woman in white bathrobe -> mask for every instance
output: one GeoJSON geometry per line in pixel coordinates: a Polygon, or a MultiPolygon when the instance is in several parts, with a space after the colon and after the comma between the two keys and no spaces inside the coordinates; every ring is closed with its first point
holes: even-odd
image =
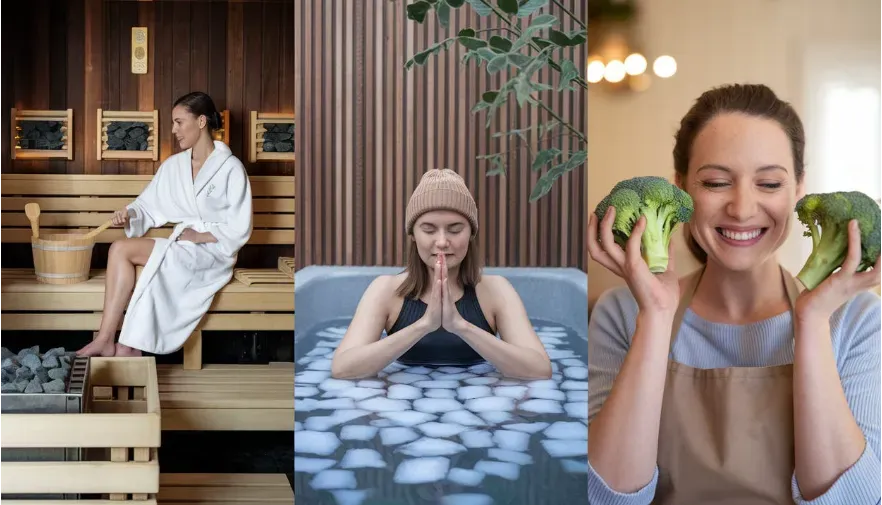
{"type": "Polygon", "coordinates": [[[163,162],[150,184],[134,202],[114,214],[114,225],[125,227],[126,237],[111,244],[108,258],[103,316],[96,338],[77,353],[83,356],[138,356],[143,351],[155,354],[169,354],[181,348],[210,306],[216,293],[231,280],[238,252],[249,240],[252,230],[251,188],[244,166],[224,143],[212,140],[211,132],[219,127],[220,117],[211,98],[204,93],[194,92],[179,98],[172,109],[173,132],[182,150],[163,162]],[[150,229],[164,226],[173,222],[175,226],[169,238],[143,238],[150,229]],[[118,344],[113,339],[126,310],[118,344]],[[135,283],[135,266],[146,267],[135,283]]]}

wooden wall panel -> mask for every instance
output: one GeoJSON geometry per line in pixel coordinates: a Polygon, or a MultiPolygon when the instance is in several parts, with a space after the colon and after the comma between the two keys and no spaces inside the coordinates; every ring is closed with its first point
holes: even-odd
{"type": "Polygon", "coordinates": [[[0,129],[4,139],[0,167],[4,173],[52,172],[83,173],[153,173],[165,158],[180,151],[171,131],[171,105],[178,96],[200,89],[211,95],[219,110],[230,109],[232,126],[231,147],[252,175],[294,175],[294,163],[248,162],[246,146],[251,109],[267,112],[294,112],[294,6],[290,0],[181,1],[177,0],[136,1],[120,0],[36,0],[25,2],[10,2],[8,15],[3,18],[3,78],[0,129]],[[9,112],[10,108],[74,108],[74,161],[36,161],[10,160],[8,141],[10,137],[9,112]],[[96,109],[160,110],[160,161],[97,161],[96,109]],[[131,74],[131,30],[132,26],[147,26],[149,45],[148,74],[131,74]]]}
{"type": "MultiPolygon", "coordinates": [[[[407,57],[463,27],[491,28],[491,18],[466,19],[470,10],[461,8],[445,34],[432,17],[422,26],[406,20],[404,1],[301,0],[295,3],[295,34],[298,126],[295,140],[298,149],[298,226],[296,240],[298,268],[314,264],[335,265],[403,265],[406,241],[402,221],[408,198],[423,172],[430,168],[451,167],[463,176],[477,201],[481,231],[479,238],[488,266],[564,266],[588,268],[584,251],[585,207],[585,167],[559,179],[551,193],[536,203],[529,203],[529,194],[539,175],[530,170],[528,156],[517,157],[508,167],[506,177],[486,176],[487,165],[475,156],[516,147],[492,137],[492,133],[551,119],[535,109],[519,110],[513,105],[499,113],[491,130],[484,129],[484,115],[473,116],[470,111],[482,91],[501,84],[501,76],[489,76],[484,68],[461,65],[459,48],[430,59],[431,64],[408,71],[403,68],[407,57]]],[[[555,100],[547,93],[542,98],[556,113],[578,127],[586,125],[586,94],[581,90],[555,100]]],[[[564,53],[581,68],[588,57],[585,46],[564,53]]],[[[582,19],[588,17],[582,0],[565,0],[563,4],[582,19]]],[[[565,32],[578,27],[568,21],[560,29],[565,32]]]]}

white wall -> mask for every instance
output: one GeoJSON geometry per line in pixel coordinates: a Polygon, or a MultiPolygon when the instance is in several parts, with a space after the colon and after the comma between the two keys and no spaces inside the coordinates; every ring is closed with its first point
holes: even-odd
{"type": "MultiPolygon", "coordinates": [[[[649,60],[660,54],[670,54],[678,60],[678,73],[671,79],[655,79],[651,88],[643,93],[616,95],[597,89],[589,89],[588,212],[592,212],[596,204],[618,180],[640,175],[673,176],[671,149],[679,120],[702,92],[717,85],[735,82],[767,83],[782,98],[792,102],[802,116],[812,143],[813,111],[806,108],[805,52],[810,46],[853,45],[869,49],[874,61],[875,83],[879,83],[880,39],[880,0],[641,0],[640,35],[649,60]]],[[[593,303],[603,291],[622,281],[592,261],[589,267],[589,302],[593,303]]],[[[794,235],[781,252],[781,260],[789,270],[797,269],[804,259],[806,239],[801,238],[801,225],[794,225],[794,235]]],[[[678,233],[676,259],[678,272],[685,273],[696,266],[678,233]]],[[[807,174],[816,167],[809,156],[807,174]]]]}

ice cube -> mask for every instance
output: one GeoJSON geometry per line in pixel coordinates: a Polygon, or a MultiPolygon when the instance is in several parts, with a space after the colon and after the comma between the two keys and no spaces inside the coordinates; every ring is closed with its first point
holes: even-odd
{"type": "Polygon", "coordinates": [[[527,385],[528,387],[538,389],[557,389],[557,382],[553,380],[549,379],[545,379],[541,380],[530,381],[527,385]]]}
{"type": "Polygon", "coordinates": [[[304,430],[295,432],[294,450],[298,453],[308,453],[323,456],[327,456],[335,452],[339,446],[340,442],[336,435],[332,433],[325,432],[304,430]]]}
{"type": "Polygon", "coordinates": [[[388,465],[383,459],[380,453],[372,449],[350,449],[345,454],[339,466],[345,469],[368,468],[384,468],[388,465]]]}
{"type": "Polygon", "coordinates": [[[315,405],[315,410],[326,410],[349,409],[355,409],[355,402],[350,398],[334,398],[330,399],[317,401],[315,405]]]}
{"type": "Polygon", "coordinates": [[[504,397],[494,397],[491,396],[487,397],[477,398],[468,400],[465,405],[467,409],[475,413],[482,412],[492,412],[509,411],[514,408],[514,401],[512,398],[504,397]]]}
{"type": "Polygon", "coordinates": [[[350,398],[357,400],[362,400],[384,394],[386,390],[374,388],[355,387],[337,391],[337,397],[350,398]]]}
{"type": "Polygon", "coordinates": [[[391,420],[385,419],[374,419],[370,421],[370,425],[378,428],[382,428],[394,426],[394,424],[391,420]]]}
{"type": "Polygon", "coordinates": [[[572,473],[588,473],[588,466],[586,461],[580,461],[574,460],[562,459],[560,461],[563,468],[565,472],[572,473]]]}
{"type": "Polygon", "coordinates": [[[578,422],[559,421],[554,423],[544,431],[545,436],[549,438],[556,439],[587,440],[587,428],[585,424],[578,422]]]}
{"type": "Polygon", "coordinates": [[[428,413],[438,413],[459,410],[463,408],[462,404],[456,400],[452,399],[445,399],[424,398],[413,401],[414,409],[428,413]]]}
{"type": "Polygon", "coordinates": [[[412,400],[422,397],[422,391],[416,387],[404,384],[394,384],[388,388],[387,398],[391,399],[412,400]]]}
{"type": "Polygon", "coordinates": [[[499,412],[489,411],[491,412],[483,412],[478,415],[483,419],[489,424],[494,425],[509,421],[512,417],[510,413],[505,411],[499,412]]]}
{"type": "Polygon", "coordinates": [[[409,411],[397,412],[384,412],[379,414],[379,416],[390,420],[395,424],[409,427],[435,420],[437,416],[427,413],[408,410],[409,411]]]}
{"type": "Polygon", "coordinates": [[[560,389],[565,390],[588,390],[588,383],[585,381],[578,381],[568,380],[561,383],[560,389]]]}
{"type": "MultiPolygon", "coordinates": [[[[318,400],[310,398],[305,398],[307,399],[295,400],[295,412],[308,412],[317,409],[318,400]]],[[[295,388],[295,390],[299,388],[295,388]]]]}
{"type": "Polygon", "coordinates": [[[456,395],[456,391],[452,389],[429,389],[424,391],[423,395],[427,398],[454,398],[456,395]]]}
{"type": "Polygon", "coordinates": [[[587,402],[572,402],[564,404],[564,408],[569,416],[575,418],[583,419],[587,419],[588,415],[588,407],[587,402]]]}
{"type": "Polygon", "coordinates": [[[329,352],[327,348],[323,347],[317,347],[307,353],[306,352],[306,356],[320,356],[325,357],[328,353],[329,352]]]}
{"type": "Polygon", "coordinates": [[[306,370],[325,371],[330,371],[332,366],[332,359],[321,358],[311,362],[308,366],[306,370]]]}
{"type": "Polygon", "coordinates": [[[298,472],[314,474],[332,467],[336,462],[335,460],[324,458],[311,458],[295,456],[294,459],[294,471],[298,472]]]}
{"type": "Polygon", "coordinates": [[[446,380],[456,380],[458,381],[472,378],[476,375],[468,372],[462,372],[462,373],[442,375],[438,377],[432,376],[433,379],[446,380]]]}
{"type": "Polygon", "coordinates": [[[384,412],[408,410],[410,406],[409,402],[402,400],[390,399],[383,397],[374,397],[357,403],[359,408],[375,412],[384,412]]]}
{"type": "Polygon", "coordinates": [[[561,345],[565,343],[558,337],[554,336],[550,336],[540,335],[539,338],[541,342],[547,346],[548,344],[555,345],[561,345]]]}
{"type": "Polygon", "coordinates": [[[513,481],[518,479],[520,472],[520,466],[514,463],[482,460],[475,464],[474,469],[483,473],[496,476],[513,481]]]}
{"type": "Polygon", "coordinates": [[[328,378],[320,383],[318,387],[325,391],[332,391],[350,388],[355,386],[354,382],[350,380],[337,379],[333,378],[328,378]]]}
{"type": "Polygon", "coordinates": [[[303,429],[302,423],[300,422],[295,421],[294,431],[299,431],[302,429],[303,429]]]}
{"type": "Polygon", "coordinates": [[[381,443],[386,446],[391,445],[397,445],[415,440],[420,436],[410,428],[404,427],[387,427],[380,430],[381,443]]]}
{"type": "Polygon", "coordinates": [[[447,412],[442,416],[441,421],[445,423],[452,423],[465,426],[483,426],[487,424],[474,414],[466,410],[460,410],[454,411],[447,412]]]}
{"type": "Polygon", "coordinates": [[[488,450],[488,456],[497,460],[509,462],[521,465],[533,464],[533,457],[524,452],[519,452],[505,449],[492,448],[488,450]]]}
{"type": "Polygon", "coordinates": [[[498,447],[504,449],[521,452],[527,451],[529,444],[530,434],[522,432],[502,429],[494,432],[493,435],[493,439],[498,447]]]}
{"type": "Polygon", "coordinates": [[[318,384],[327,379],[330,378],[330,372],[324,371],[305,371],[295,374],[295,387],[300,387],[300,384],[318,384]]]}
{"type": "Polygon", "coordinates": [[[431,373],[433,369],[427,367],[419,366],[414,367],[408,367],[407,372],[413,374],[423,375],[427,375],[431,373]]]}
{"type": "Polygon", "coordinates": [[[294,394],[294,398],[303,398],[313,396],[319,393],[319,391],[316,387],[308,386],[301,386],[299,387],[295,387],[294,394]]]}
{"type": "MultiPolygon", "coordinates": [[[[478,471],[460,468],[453,468],[448,472],[447,479],[450,481],[461,485],[474,487],[479,485],[484,478],[484,474],[478,471]]],[[[462,503],[457,501],[456,504],[462,503]]]]}
{"type": "Polygon", "coordinates": [[[429,437],[444,438],[453,436],[469,429],[459,424],[451,423],[427,422],[416,427],[429,437]]]}
{"type": "Polygon", "coordinates": [[[380,389],[385,388],[386,385],[385,382],[378,380],[360,380],[357,384],[358,387],[369,388],[378,388],[380,389]]]}
{"type": "Polygon", "coordinates": [[[462,445],[452,441],[435,438],[424,437],[418,440],[401,447],[395,451],[411,456],[419,457],[428,456],[448,456],[468,450],[462,445]]]}
{"type": "Polygon", "coordinates": [[[423,388],[455,388],[459,385],[458,381],[450,380],[424,380],[422,381],[418,381],[412,384],[416,387],[423,388]]]}
{"type": "Polygon", "coordinates": [[[347,470],[335,470],[325,470],[316,474],[310,482],[310,486],[316,490],[349,489],[353,489],[357,487],[356,479],[354,472],[347,470]]]}
{"type": "Polygon", "coordinates": [[[527,391],[527,386],[499,386],[494,388],[494,395],[508,397],[516,399],[522,398],[527,391]]]}
{"type": "Polygon", "coordinates": [[[568,367],[587,367],[587,363],[583,360],[572,358],[564,359],[560,361],[561,364],[568,367]]]}
{"type": "Polygon", "coordinates": [[[425,380],[425,376],[406,372],[397,372],[393,373],[386,378],[388,381],[393,383],[408,384],[419,381],[425,380]]]}
{"type": "Polygon", "coordinates": [[[574,352],[571,350],[567,350],[551,349],[546,351],[547,354],[550,359],[557,359],[570,358],[574,357],[574,352]]]}
{"type": "Polygon", "coordinates": [[[496,368],[492,364],[488,363],[479,363],[468,368],[469,372],[477,375],[481,375],[496,371],[496,368]]]}
{"type": "Polygon", "coordinates": [[[550,424],[546,422],[534,422],[532,423],[523,423],[509,424],[504,426],[505,429],[510,430],[518,431],[526,433],[533,434],[544,429],[550,424]]]}
{"type": "Polygon", "coordinates": [[[531,399],[520,404],[518,409],[526,411],[543,414],[555,414],[563,412],[559,402],[545,399],[531,399]]]}
{"type": "Polygon", "coordinates": [[[488,385],[493,384],[499,381],[499,379],[495,377],[476,377],[472,378],[465,379],[465,383],[473,386],[477,386],[488,385]]]}
{"type": "Polygon", "coordinates": [[[457,393],[459,400],[468,400],[476,398],[487,397],[492,396],[491,387],[479,385],[477,386],[465,386],[458,388],[457,393]]]}
{"type": "Polygon", "coordinates": [[[567,391],[567,400],[570,402],[588,402],[588,391],[577,391],[567,391]]]}
{"type": "Polygon", "coordinates": [[[315,345],[318,347],[326,347],[335,348],[339,345],[338,341],[320,341],[315,345]]]}
{"type": "Polygon", "coordinates": [[[564,376],[570,379],[586,379],[588,375],[588,369],[584,367],[567,367],[563,372],[564,376]]]}
{"type": "Polygon", "coordinates": [[[497,385],[495,386],[504,386],[502,387],[511,386],[517,386],[522,385],[525,383],[522,381],[511,379],[504,379],[495,384],[497,385]]]}
{"type": "Polygon", "coordinates": [[[436,482],[443,479],[447,474],[449,467],[449,459],[444,457],[425,457],[423,458],[407,459],[398,465],[393,478],[393,482],[400,485],[407,484],[420,484],[432,482],[436,482]]]}
{"type": "Polygon", "coordinates": [[[557,389],[543,388],[530,388],[526,397],[535,398],[548,400],[563,401],[567,399],[567,397],[565,393],[557,389]]]}
{"type": "Polygon", "coordinates": [[[352,440],[367,441],[373,439],[376,435],[378,431],[377,427],[365,425],[347,425],[342,428],[340,438],[343,440],[352,440]]]}
{"type": "Polygon", "coordinates": [[[437,371],[442,372],[448,374],[456,374],[461,373],[466,371],[466,369],[461,367],[449,366],[443,366],[438,368],[437,367],[437,371]]]}
{"type": "Polygon", "coordinates": [[[472,449],[492,447],[494,446],[491,433],[487,431],[480,430],[473,430],[471,431],[466,431],[459,434],[459,436],[465,446],[472,449]]]}
{"type": "Polygon", "coordinates": [[[558,458],[581,456],[587,456],[587,441],[580,441],[577,443],[573,440],[551,439],[539,440],[550,456],[558,458]]]}

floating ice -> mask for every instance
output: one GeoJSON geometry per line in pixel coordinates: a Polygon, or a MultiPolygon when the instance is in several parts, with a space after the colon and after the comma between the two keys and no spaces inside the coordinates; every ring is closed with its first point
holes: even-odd
{"type": "Polygon", "coordinates": [[[397,412],[385,412],[378,414],[382,417],[390,420],[395,424],[409,427],[435,420],[437,416],[427,413],[408,410],[409,411],[397,412]]]}
{"type": "Polygon", "coordinates": [[[458,381],[452,380],[424,380],[413,383],[414,387],[427,388],[455,388],[459,385],[458,381]]]}
{"type": "Polygon", "coordinates": [[[314,361],[309,364],[307,368],[308,370],[321,371],[330,371],[332,367],[332,360],[323,358],[314,361]]]}
{"type": "Polygon", "coordinates": [[[354,472],[347,470],[325,470],[315,475],[310,484],[313,489],[320,490],[343,489],[354,489],[357,485],[354,472]]]}
{"type": "Polygon", "coordinates": [[[508,430],[513,430],[531,434],[533,434],[544,429],[550,424],[546,422],[534,422],[532,423],[523,423],[509,424],[502,427],[508,430]]]}
{"type": "Polygon", "coordinates": [[[498,447],[514,451],[523,452],[527,451],[529,445],[530,435],[526,433],[517,431],[506,430],[498,430],[493,433],[493,439],[498,447]]]}
{"type": "Polygon", "coordinates": [[[307,453],[327,456],[333,453],[339,447],[340,442],[335,434],[326,432],[312,431],[305,430],[296,432],[295,433],[294,448],[296,453],[307,453]]]}
{"type": "Polygon", "coordinates": [[[308,473],[313,474],[331,468],[336,462],[336,460],[324,458],[311,458],[294,456],[294,471],[297,472],[308,473]]]}
{"type": "Polygon", "coordinates": [[[457,393],[459,400],[468,400],[476,398],[487,397],[492,395],[491,387],[486,386],[465,386],[458,388],[457,393]]]}
{"type": "Polygon", "coordinates": [[[451,423],[428,422],[417,426],[417,429],[421,431],[430,437],[445,438],[457,435],[462,432],[469,429],[459,424],[451,423]]]}
{"type": "Polygon", "coordinates": [[[450,462],[448,458],[440,457],[426,457],[424,458],[408,459],[399,464],[394,475],[393,480],[396,484],[419,484],[439,481],[443,479],[447,474],[450,462]]]}
{"type": "Polygon", "coordinates": [[[300,422],[295,421],[294,431],[300,431],[303,427],[302,428],[302,423],[300,422]]]}
{"type": "Polygon", "coordinates": [[[581,441],[577,442],[573,440],[549,439],[545,439],[539,441],[551,457],[559,458],[581,456],[587,456],[587,441],[581,441]]]}
{"type": "Polygon", "coordinates": [[[553,380],[557,383],[559,383],[563,378],[561,374],[559,373],[553,373],[551,379],[553,380]]]}
{"type": "Polygon", "coordinates": [[[441,421],[445,423],[452,423],[465,426],[483,426],[487,424],[474,414],[466,410],[460,410],[456,411],[447,412],[442,416],[441,421]]]}
{"type": "Polygon", "coordinates": [[[468,368],[468,371],[477,375],[481,375],[489,373],[495,371],[496,369],[492,364],[488,363],[481,363],[472,366],[468,368]]]}
{"type": "Polygon", "coordinates": [[[459,436],[465,446],[471,449],[493,447],[492,435],[487,431],[482,431],[474,430],[460,433],[459,436]]]}
{"type": "Polygon", "coordinates": [[[345,334],[347,330],[347,326],[343,326],[339,327],[332,327],[326,328],[326,330],[341,337],[345,334]]]}
{"type": "Polygon", "coordinates": [[[564,343],[559,337],[554,336],[550,336],[540,335],[539,338],[542,343],[546,345],[550,344],[553,345],[560,345],[564,343]]]}
{"type": "Polygon", "coordinates": [[[300,388],[299,384],[318,384],[327,379],[330,378],[330,372],[324,371],[304,371],[296,374],[295,379],[295,386],[300,388]]]}
{"type": "Polygon", "coordinates": [[[362,400],[383,394],[386,392],[382,389],[358,387],[355,387],[337,391],[337,397],[351,398],[357,400],[362,400]]]}
{"type": "Polygon", "coordinates": [[[535,398],[548,400],[563,401],[567,399],[566,394],[560,390],[547,388],[530,388],[527,396],[530,398],[535,398]]]}
{"type": "Polygon", "coordinates": [[[514,386],[523,385],[524,383],[523,381],[511,379],[504,379],[497,383],[496,386],[514,386]]]}
{"type": "Polygon", "coordinates": [[[478,415],[483,419],[489,424],[494,425],[509,421],[512,417],[510,413],[505,411],[499,412],[483,412],[478,415]]]}
{"type": "Polygon", "coordinates": [[[295,387],[294,396],[296,398],[301,398],[310,397],[315,395],[319,393],[319,390],[317,388],[310,386],[301,386],[299,387],[295,387]]]}
{"type": "Polygon", "coordinates": [[[588,375],[588,369],[584,367],[567,367],[563,372],[564,376],[570,379],[586,379],[588,375]]]}
{"type": "Polygon", "coordinates": [[[456,374],[461,373],[466,371],[466,369],[461,367],[449,366],[443,366],[438,368],[437,367],[437,371],[442,372],[448,374],[456,374]]]}
{"type": "Polygon", "coordinates": [[[317,401],[315,405],[315,410],[324,409],[330,410],[343,409],[355,409],[355,402],[350,398],[334,398],[325,400],[317,401]]]}
{"type": "Polygon", "coordinates": [[[418,367],[408,367],[407,372],[412,374],[427,375],[433,371],[433,369],[431,368],[420,366],[416,366],[418,367]]]}
{"type": "Polygon", "coordinates": [[[315,345],[318,347],[325,347],[336,348],[339,344],[339,342],[321,341],[320,341],[315,345]]]}
{"type": "Polygon", "coordinates": [[[422,393],[420,389],[406,384],[394,384],[389,387],[386,397],[390,399],[413,400],[422,397],[422,393]]]}
{"type": "Polygon", "coordinates": [[[375,419],[370,421],[370,425],[379,428],[383,428],[387,427],[394,426],[394,424],[391,420],[385,419],[375,419]]]}
{"type": "Polygon", "coordinates": [[[464,380],[470,378],[474,378],[475,374],[465,372],[454,374],[446,374],[435,372],[430,376],[434,379],[441,380],[464,380]]]}
{"type": "MultiPolygon", "coordinates": [[[[459,468],[451,468],[447,476],[447,479],[463,486],[478,486],[484,478],[484,474],[478,471],[459,468]]],[[[459,504],[462,503],[458,501],[453,503],[459,504]]]]}
{"type": "Polygon", "coordinates": [[[325,380],[320,383],[319,388],[325,391],[332,391],[350,388],[355,386],[354,382],[350,380],[337,379],[333,378],[330,378],[325,380]]]}
{"type": "Polygon", "coordinates": [[[358,387],[369,388],[379,388],[381,389],[385,387],[385,382],[377,380],[360,380],[357,385],[358,387]]]}
{"type": "Polygon", "coordinates": [[[497,476],[506,479],[514,481],[517,480],[520,472],[520,466],[514,463],[482,460],[475,464],[474,469],[483,473],[497,476]]]}
{"type": "Polygon", "coordinates": [[[410,408],[409,402],[402,400],[389,399],[384,397],[374,397],[357,403],[359,408],[376,412],[402,411],[410,408]]]}
{"type": "Polygon", "coordinates": [[[330,428],[364,416],[369,414],[366,411],[354,409],[336,410],[331,416],[312,416],[306,419],[304,423],[307,430],[321,431],[325,431],[330,428]]]}
{"type": "Polygon", "coordinates": [[[563,390],[588,390],[588,383],[585,381],[577,381],[567,380],[562,383],[560,387],[563,390]]]}
{"type": "Polygon", "coordinates": [[[406,372],[398,372],[390,374],[386,379],[390,382],[404,384],[409,384],[417,381],[421,381],[425,380],[425,376],[406,372]]]}
{"type": "Polygon", "coordinates": [[[541,389],[557,389],[557,382],[553,380],[549,379],[540,380],[532,381],[527,384],[530,388],[541,389]]]}
{"type": "Polygon", "coordinates": [[[562,459],[560,462],[564,470],[569,473],[588,473],[588,467],[587,462],[583,461],[572,460],[562,459]]]}
{"type": "Polygon", "coordinates": [[[457,493],[442,497],[440,500],[439,505],[493,505],[493,500],[490,496],[474,493],[457,493]]]}
{"type": "Polygon", "coordinates": [[[507,397],[486,397],[471,399],[466,402],[466,408],[473,412],[494,412],[509,411],[514,408],[514,400],[507,397]]]}
{"type": "Polygon", "coordinates": [[[568,401],[573,402],[588,402],[588,391],[567,391],[567,397],[568,401]]]}
{"type": "Polygon", "coordinates": [[[424,392],[424,396],[428,398],[454,398],[456,395],[456,391],[452,389],[429,389],[424,392]]]}
{"type": "Polygon", "coordinates": [[[499,379],[495,377],[475,377],[473,378],[465,379],[464,383],[475,386],[484,385],[488,385],[493,384],[499,381],[499,379]]]}
{"type": "MultiPolygon", "coordinates": [[[[302,412],[308,412],[316,409],[317,407],[318,401],[314,399],[310,398],[305,398],[307,399],[295,400],[295,412],[299,411],[302,412]]],[[[295,391],[299,388],[295,388],[295,391]]]]}
{"type": "Polygon", "coordinates": [[[334,490],[332,493],[335,499],[337,505],[361,505],[363,501],[367,498],[369,491],[365,490],[334,490]]]}
{"type": "Polygon", "coordinates": [[[568,367],[587,367],[587,363],[585,361],[578,359],[571,358],[569,359],[565,359],[560,361],[561,364],[568,367]]]}
{"type": "Polygon", "coordinates": [[[580,422],[562,421],[555,422],[544,431],[545,436],[549,438],[556,439],[587,440],[587,429],[586,425],[580,422]]]}
{"type": "Polygon", "coordinates": [[[342,428],[340,438],[343,440],[354,440],[365,441],[373,439],[376,435],[378,431],[377,427],[365,425],[347,425],[342,428]]]}
{"type": "Polygon", "coordinates": [[[406,366],[396,362],[393,362],[386,366],[383,370],[384,373],[391,374],[403,370],[407,368],[406,366]]]}
{"type": "Polygon", "coordinates": [[[344,456],[339,466],[344,469],[367,468],[386,468],[387,464],[380,453],[372,449],[350,449],[344,456]]]}
{"type": "Polygon", "coordinates": [[[462,445],[452,441],[435,438],[424,437],[416,441],[401,447],[396,451],[411,456],[448,456],[468,450],[462,445]]]}
{"type": "Polygon", "coordinates": [[[421,398],[414,401],[414,409],[428,413],[436,413],[460,410],[464,407],[462,404],[456,400],[452,399],[421,398]]]}
{"type": "Polygon", "coordinates": [[[553,400],[541,399],[531,399],[520,404],[518,408],[521,410],[543,414],[557,414],[563,412],[559,402],[553,400]]]}
{"type": "Polygon", "coordinates": [[[387,427],[380,429],[380,434],[382,445],[397,445],[415,440],[420,436],[410,428],[404,427],[387,427]]]}
{"type": "Polygon", "coordinates": [[[556,359],[571,358],[575,356],[574,352],[571,350],[550,349],[546,351],[550,359],[556,359]]]}
{"type": "Polygon", "coordinates": [[[520,452],[504,449],[492,448],[488,450],[488,457],[502,461],[514,463],[520,465],[525,465],[532,464],[533,460],[532,456],[524,452],[520,452]]]}
{"type": "Polygon", "coordinates": [[[523,397],[527,391],[528,388],[525,386],[519,385],[517,386],[499,386],[494,388],[494,395],[508,397],[516,399],[519,399],[523,397]]]}
{"type": "Polygon", "coordinates": [[[565,328],[561,327],[542,327],[541,329],[537,330],[546,333],[560,333],[564,336],[566,335],[565,330],[565,328]]]}
{"type": "Polygon", "coordinates": [[[327,357],[327,355],[333,352],[324,347],[317,347],[306,353],[306,356],[316,356],[320,355],[323,357],[327,357]]]}
{"type": "Polygon", "coordinates": [[[569,416],[582,419],[587,419],[588,415],[588,407],[587,402],[573,402],[564,404],[564,408],[569,416]]]}

